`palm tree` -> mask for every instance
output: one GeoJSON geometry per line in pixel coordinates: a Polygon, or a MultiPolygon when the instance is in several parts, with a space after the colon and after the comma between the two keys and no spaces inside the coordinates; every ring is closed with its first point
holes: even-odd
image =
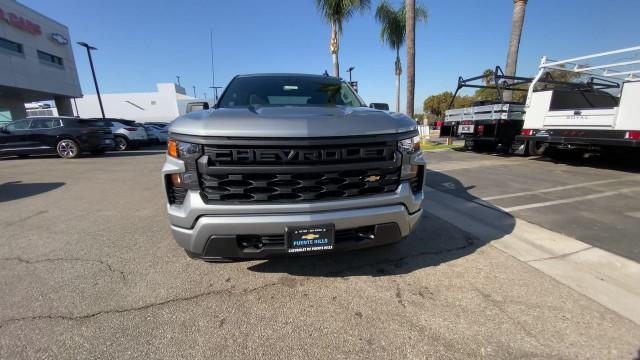
{"type": "MultiPolygon", "coordinates": [[[[404,45],[406,36],[406,17],[404,4],[395,10],[386,0],[383,0],[378,6],[376,10],[375,18],[381,25],[381,30],[380,34],[382,42],[387,44],[396,51],[395,69],[396,81],[396,112],[400,112],[400,77],[402,73],[402,67],[399,52],[401,47],[404,45]]],[[[427,12],[424,7],[418,6],[415,11],[417,20],[426,20],[427,16],[427,12]]]]}
{"type": "Polygon", "coordinates": [[[316,4],[319,11],[325,20],[331,24],[331,29],[330,52],[332,55],[334,76],[339,77],[339,62],[338,58],[339,46],[339,37],[342,33],[342,29],[343,23],[353,16],[357,12],[362,12],[366,10],[370,7],[370,0],[316,0],[316,4]]]}
{"type": "MultiPolygon", "coordinates": [[[[524,21],[526,4],[527,4],[527,0],[513,0],[514,7],[512,17],[512,26],[505,72],[505,75],[510,76],[515,76],[516,72],[519,48],[524,21]]],[[[504,100],[508,101],[512,100],[512,91],[505,91],[504,96],[504,100]]]]}
{"type": "Polygon", "coordinates": [[[483,81],[485,85],[485,86],[489,86],[493,84],[494,82],[494,70],[490,69],[486,69],[483,73],[483,81]]]}
{"type": "MultiPolygon", "coordinates": [[[[406,96],[407,103],[406,114],[413,119],[414,111],[415,78],[415,30],[416,22],[422,19],[420,13],[416,7],[416,0],[406,0],[405,6],[406,28],[407,54],[407,98],[406,96]]],[[[425,10],[424,15],[424,19],[426,19],[427,14],[425,10]]]]}

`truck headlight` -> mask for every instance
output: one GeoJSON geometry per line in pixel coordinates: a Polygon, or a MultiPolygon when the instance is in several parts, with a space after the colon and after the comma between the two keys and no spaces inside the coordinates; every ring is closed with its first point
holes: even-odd
{"type": "Polygon", "coordinates": [[[202,149],[201,145],[177,141],[174,139],[168,139],[167,144],[168,146],[167,150],[167,154],[172,157],[179,159],[188,159],[193,157],[198,156],[202,153],[202,149]]]}
{"type": "Polygon", "coordinates": [[[411,138],[409,138],[398,141],[398,148],[403,154],[408,153],[412,153],[420,150],[420,136],[418,135],[411,138]]]}
{"type": "Polygon", "coordinates": [[[168,198],[170,204],[174,204],[181,205],[189,189],[199,189],[197,174],[197,161],[203,152],[202,145],[183,142],[172,139],[168,139],[167,155],[174,158],[182,160],[185,166],[185,172],[166,175],[165,182],[167,189],[168,198]]]}
{"type": "Polygon", "coordinates": [[[398,141],[398,149],[402,154],[401,180],[409,180],[412,191],[416,193],[421,191],[424,180],[424,174],[425,164],[420,146],[420,136],[413,136],[415,137],[405,139],[398,141]]]}

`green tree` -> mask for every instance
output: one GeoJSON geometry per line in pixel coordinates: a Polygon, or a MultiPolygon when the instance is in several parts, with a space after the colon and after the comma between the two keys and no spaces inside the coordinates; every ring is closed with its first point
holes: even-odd
{"type": "Polygon", "coordinates": [[[370,0],[316,0],[316,6],[324,19],[331,24],[330,52],[332,55],[334,77],[340,77],[338,56],[339,48],[339,38],[342,33],[343,23],[350,19],[356,12],[363,12],[370,8],[370,0]]]}
{"type": "MultiPolygon", "coordinates": [[[[510,76],[515,76],[516,72],[519,48],[525,15],[525,11],[527,0],[513,0],[514,7],[512,17],[512,26],[509,44],[506,67],[505,70],[505,75],[510,76]]],[[[505,91],[504,97],[506,101],[512,100],[512,91],[505,91]]]]}
{"type": "MultiPolygon", "coordinates": [[[[404,4],[397,9],[393,8],[386,0],[383,0],[378,6],[376,10],[375,17],[378,22],[381,26],[380,34],[382,42],[387,44],[391,48],[396,51],[395,69],[396,81],[396,112],[400,112],[400,79],[402,72],[401,62],[399,53],[402,46],[404,45],[406,36],[406,13],[404,4]]],[[[415,9],[415,15],[416,21],[426,21],[427,17],[427,9],[418,4],[415,9]]]]}
{"type": "MultiPolygon", "coordinates": [[[[443,117],[450,104],[453,97],[453,93],[449,91],[447,91],[427,97],[423,103],[423,111],[427,114],[431,114],[439,118],[443,117]]],[[[475,96],[465,95],[458,95],[455,99],[452,108],[459,108],[470,107],[476,99],[475,96]]]]}

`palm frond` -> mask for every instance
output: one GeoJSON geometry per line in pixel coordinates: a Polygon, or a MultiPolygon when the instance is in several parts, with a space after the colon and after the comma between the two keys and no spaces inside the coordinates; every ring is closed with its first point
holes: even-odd
{"type": "Polygon", "coordinates": [[[330,23],[335,23],[337,26],[339,34],[342,32],[342,28],[343,22],[347,21],[354,15],[359,12],[361,13],[369,9],[371,4],[371,0],[316,0],[316,7],[326,21],[330,23]]]}

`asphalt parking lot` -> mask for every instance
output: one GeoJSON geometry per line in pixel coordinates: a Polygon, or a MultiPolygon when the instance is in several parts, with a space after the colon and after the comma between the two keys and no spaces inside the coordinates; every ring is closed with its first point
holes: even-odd
{"type": "Polygon", "coordinates": [[[447,151],[429,154],[428,189],[424,217],[416,233],[399,245],[351,253],[230,263],[207,263],[190,260],[174,242],[168,229],[159,172],[164,156],[162,151],[145,150],[65,161],[54,157],[0,161],[0,358],[139,358],[143,359],[222,358],[568,358],[619,359],[640,356],[640,325],[504,250],[504,240],[520,232],[521,219],[545,229],[535,230],[561,234],[637,261],[638,249],[638,179],[634,172],[599,167],[556,164],[547,161],[447,151]],[[445,211],[456,203],[472,212],[469,217],[481,218],[495,206],[504,210],[490,231],[470,227],[445,211]],[[580,197],[615,191],[619,193],[575,200],[580,197]],[[540,205],[561,199],[573,201],[540,205]]]}

